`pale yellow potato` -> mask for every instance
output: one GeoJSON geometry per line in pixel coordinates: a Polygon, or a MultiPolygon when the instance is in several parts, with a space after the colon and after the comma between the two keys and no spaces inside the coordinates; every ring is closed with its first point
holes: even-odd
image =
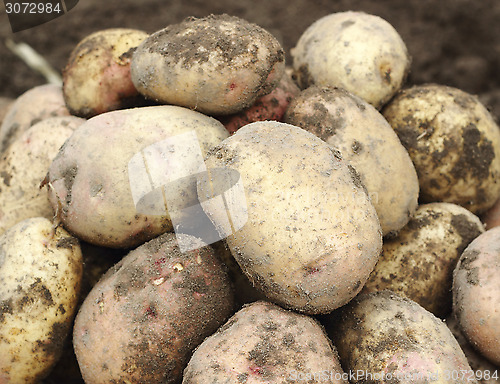
{"type": "Polygon", "coordinates": [[[296,125],[316,135],[341,152],[344,159],[350,162],[359,174],[361,180],[365,186],[378,215],[382,229],[383,235],[396,235],[399,230],[405,226],[416,210],[418,202],[419,187],[417,175],[413,164],[406,150],[392,128],[381,114],[371,105],[354,95],[340,88],[312,86],[302,92],[291,101],[284,118],[284,122],[296,125]]]}
{"type": "Polygon", "coordinates": [[[37,383],[48,374],[61,355],[64,342],[71,330],[73,317],[76,310],[82,275],[82,256],[78,240],[70,235],[60,227],[55,228],[47,218],[30,218],[15,225],[0,237],[0,331],[0,383],[37,383]]]}
{"type": "Polygon", "coordinates": [[[244,306],[213,334],[206,339],[194,352],[184,372],[182,384],[241,383],[282,383],[295,382],[348,384],[346,373],[341,368],[336,350],[327,336],[322,326],[313,318],[290,311],[268,302],[259,301],[244,306]]]}
{"type": "Polygon", "coordinates": [[[475,379],[463,374],[471,369],[464,354],[455,338],[444,322],[413,301],[386,290],[358,296],[349,303],[325,319],[325,327],[337,348],[344,371],[353,372],[354,376],[350,383],[383,383],[416,384],[434,383],[439,384],[471,384],[478,383],[475,379]]]}
{"type": "Polygon", "coordinates": [[[347,11],[335,13],[322,17],[307,28],[301,36],[296,45],[291,51],[293,62],[294,73],[301,87],[306,88],[314,84],[321,86],[335,86],[343,88],[365,100],[379,110],[403,85],[410,67],[410,58],[405,43],[395,29],[385,20],[377,16],[361,12],[347,11]]]}
{"type": "Polygon", "coordinates": [[[170,213],[175,212],[181,221],[183,212],[178,205],[183,203],[197,204],[195,175],[209,149],[228,137],[229,133],[219,121],[195,111],[176,106],[153,106],[107,112],[91,118],[81,125],[65,143],[49,168],[47,188],[53,209],[66,228],[81,239],[92,244],[115,248],[128,248],[137,246],[165,232],[173,230],[170,213]],[[139,159],[144,168],[132,172],[130,166],[132,159],[139,159]],[[138,199],[134,200],[133,192],[139,189],[138,199]],[[175,183],[187,173],[192,176],[175,183]],[[187,135],[189,139],[178,139],[187,135]],[[178,141],[182,146],[176,149],[178,141]],[[169,142],[174,146],[167,148],[169,142]]]}
{"type": "Polygon", "coordinates": [[[414,216],[395,238],[385,240],[380,258],[364,287],[362,292],[370,292],[388,289],[414,300],[426,309],[439,317],[444,318],[451,312],[452,300],[451,292],[453,271],[463,251],[471,241],[484,232],[484,228],[479,218],[463,207],[449,203],[430,203],[419,206],[414,216]]]}
{"type": "Polygon", "coordinates": [[[207,214],[222,233],[232,232],[226,241],[234,257],[251,282],[271,300],[284,306],[305,313],[326,313],[348,302],[360,291],[378,259],[382,244],[381,230],[376,212],[355,170],[321,139],[298,127],[283,123],[268,121],[248,124],[210,151],[205,161],[208,169],[228,168],[240,174],[243,193],[224,193],[226,210],[222,204],[210,204],[212,198],[220,198],[222,187],[215,171],[198,181],[198,196],[207,214]],[[231,220],[227,225],[228,213],[231,220]]]}
{"type": "Polygon", "coordinates": [[[50,165],[58,153],[60,148],[78,126],[86,120],[73,116],[45,118],[31,127],[20,136],[5,150],[4,155],[0,160],[0,235],[12,226],[25,219],[33,217],[45,217],[50,219],[55,215],[46,190],[41,188],[50,165]]]}
{"type": "Polygon", "coordinates": [[[2,152],[19,136],[31,126],[46,118],[60,116],[68,116],[71,114],[65,104],[61,86],[54,84],[45,84],[30,89],[16,99],[15,100],[4,117],[0,127],[0,152],[2,152]]]}
{"type": "Polygon", "coordinates": [[[203,18],[189,18],[178,24],[174,24],[154,33],[139,46],[133,55],[131,69],[132,80],[137,89],[145,96],[161,103],[179,105],[194,109],[207,114],[229,114],[236,113],[252,105],[258,97],[268,94],[277,86],[285,71],[285,54],[278,40],[265,29],[240,18],[225,15],[213,15],[203,18]]]}
{"type": "Polygon", "coordinates": [[[476,214],[480,214],[492,207],[500,194],[500,129],[489,112],[476,97],[458,89],[438,84],[426,84],[412,87],[401,92],[392,99],[382,112],[397,134],[410,155],[415,166],[419,180],[421,202],[425,203],[442,201],[461,205],[476,214]]]}
{"type": "Polygon", "coordinates": [[[487,231],[472,241],[462,254],[453,274],[453,312],[464,335],[474,348],[495,365],[500,366],[500,281],[499,277],[500,271],[500,228],[496,227],[487,231]]]}
{"type": "Polygon", "coordinates": [[[63,92],[66,103],[72,114],[88,118],[104,112],[143,105],[144,101],[134,86],[130,74],[130,65],[133,52],[140,43],[149,36],[146,32],[140,30],[125,28],[112,28],[95,32],[83,39],[73,50],[63,71],[63,92]]]}

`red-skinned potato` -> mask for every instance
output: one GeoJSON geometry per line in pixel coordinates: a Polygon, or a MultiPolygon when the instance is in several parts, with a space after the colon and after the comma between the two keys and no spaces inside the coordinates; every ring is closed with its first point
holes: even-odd
{"type": "MultiPolygon", "coordinates": [[[[105,274],[88,295],[78,313],[75,323],[73,337],[75,352],[86,384],[109,382],[144,383],[179,383],[192,350],[224,323],[233,312],[233,299],[231,287],[224,268],[211,247],[204,247],[181,253],[174,234],[167,233],[133,250],[105,274]]],[[[198,241],[185,237],[183,241],[198,241]]]]}
{"type": "Polygon", "coordinates": [[[67,64],[63,71],[63,90],[65,102],[72,114],[87,118],[109,111],[143,105],[144,101],[133,85],[130,74],[130,64],[132,55],[135,49],[149,34],[140,30],[121,28],[98,31],[86,37],[75,47],[70,56],[67,64]]]}

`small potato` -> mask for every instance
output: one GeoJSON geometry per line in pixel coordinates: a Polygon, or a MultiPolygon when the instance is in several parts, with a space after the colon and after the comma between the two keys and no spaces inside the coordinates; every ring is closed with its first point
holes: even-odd
{"type": "Polygon", "coordinates": [[[183,371],[194,348],[222,325],[233,312],[233,300],[231,287],[223,266],[210,246],[181,253],[174,234],[167,233],[144,244],[132,251],[106,273],[88,295],[78,313],[74,324],[73,342],[79,365],[86,384],[103,383],[180,383],[183,371]]]}
{"type": "Polygon", "coordinates": [[[358,296],[348,304],[324,319],[327,331],[337,348],[342,366],[347,371],[354,373],[350,384],[373,383],[425,384],[430,383],[469,384],[478,382],[473,378],[463,374],[471,369],[464,354],[455,338],[444,322],[436,317],[413,301],[386,290],[358,296]]]}
{"type": "Polygon", "coordinates": [[[384,236],[397,234],[400,229],[404,227],[417,208],[419,189],[418,178],[413,164],[408,154],[391,127],[381,114],[372,106],[358,97],[340,88],[311,86],[293,99],[284,117],[284,122],[298,126],[316,135],[341,152],[342,156],[355,168],[367,190],[378,215],[384,236]]]}
{"type": "Polygon", "coordinates": [[[472,241],[462,254],[453,274],[453,311],[460,327],[472,346],[495,365],[500,366],[500,252],[500,228],[496,227],[487,231],[472,241]]]}
{"type": "Polygon", "coordinates": [[[72,51],[68,62],[63,71],[63,94],[67,105],[72,114],[87,118],[109,111],[143,105],[144,100],[134,86],[131,79],[130,72],[131,57],[136,47],[148,36],[146,32],[134,29],[120,28],[102,30],[91,34],[82,40],[72,51]]]}
{"type": "Polygon", "coordinates": [[[91,118],[76,130],[63,146],[50,166],[47,181],[50,200],[54,210],[67,229],[83,240],[96,245],[115,248],[131,248],[173,229],[171,216],[175,211],[177,219],[182,220],[182,207],[197,203],[195,175],[207,151],[230,135],[219,121],[192,110],[176,106],[154,106],[107,112],[91,118]],[[139,166],[131,167],[132,158],[140,160],[139,166]]]}
{"type": "Polygon", "coordinates": [[[403,85],[410,67],[410,59],[405,44],[395,29],[385,20],[377,16],[360,12],[348,11],[335,13],[322,17],[306,29],[291,52],[295,74],[299,84],[303,89],[315,84],[319,86],[333,86],[343,88],[365,100],[379,110],[403,85]]]}
{"type": "Polygon", "coordinates": [[[47,375],[61,355],[64,342],[70,331],[77,304],[82,275],[82,257],[78,240],[59,227],[55,228],[49,220],[44,218],[30,218],[15,225],[0,237],[0,383],[37,383],[47,375]]]}
{"type": "Polygon", "coordinates": [[[1,124],[0,129],[0,153],[4,151],[12,142],[31,126],[42,120],[50,117],[63,116],[69,116],[70,113],[65,104],[61,86],[53,84],[44,84],[46,85],[37,86],[27,91],[16,99],[10,107],[1,124]]]}
{"type": "Polygon", "coordinates": [[[201,19],[189,18],[178,24],[171,25],[151,35],[138,47],[133,56],[131,70],[132,80],[137,89],[147,97],[162,103],[178,105],[194,109],[207,114],[229,114],[236,113],[251,106],[257,98],[271,92],[278,84],[285,70],[285,58],[284,51],[275,37],[261,27],[236,17],[225,15],[212,15],[201,19]]]}
{"type": "Polygon", "coordinates": [[[385,240],[380,258],[364,287],[362,292],[370,292],[388,289],[414,300],[426,309],[439,317],[444,318],[451,312],[452,302],[451,289],[454,269],[463,251],[471,241],[484,232],[484,228],[479,218],[461,206],[449,203],[432,203],[419,206],[414,216],[395,238],[385,240]]]}
{"type": "Polygon", "coordinates": [[[498,379],[500,378],[500,367],[495,366],[478,353],[470,344],[463,334],[457,321],[454,316],[449,316],[446,320],[446,324],[456,338],[468,361],[471,367],[472,371],[467,374],[471,377],[476,377],[481,384],[493,384],[498,383],[498,379]]]}
{"type": "Polygon", "coordinates": [[[348,302],[360,291],[378,259],[382,244],[381,230],[377,215],[355,170],[326,143],[312,134],[296,126],[277,122],[266,121],[248,124],[210,151],[205,161],[208,169],[228,168],[237,171],[241,177],[244,194],[224,193],[226,206],[235,208],[229,211],[222,205],[209,204],[214,199],[220,199],[222,188],[215,172],[198,180],[198,196],[207,215],[220,231],[228,235],[226,241],[234,257],[251,282],[271,300],[288,308],[309,314],[326,313],[348,302]],[[232,220],[228,225],[228,214],[232,220]]]}
{"type": "Polygon", "coordinates": [[[273,383],[306,382],[311,384],[318,383],[348,383],[340,364],[336,350],[318,322],[310,317],[286,310],[268,302],[260,301],[245,306],[232,317],[214,334],[206,339],[195,351],[184,372],[183,384],[240,383],[273,383]]]}
{"type": "Polygon", "coordinates": [[[500,130],[488,110],[473,96],[456,88],[433,84],[427,84],[412,87],[401,92],[384,108],[383,114],[394,129],[410,155],[414,164],[419,178],[421,203],[444,201],[461,205],[476,214],[480,214],[491,208],[500,195],[500,130]]]}
{"type": "Polygon", "coordinates": [[[217,117],[224,125],[228,131],[232,134],[245,125],[253,122],[269,120],[281,121],[289,104],[294,97],[299,94],[300,90],[288,73],[285,73],[276,88],[270,93],[257,99],[253,105],[239,113],[227,116],[217,117]]]}
{"type": "Polygon", "coordinates": [[[19,137],[4,151],[4,155],[0,160],[0,235],[12,226],[25,219],[33,217],[45,217],[49,219],[55,215],[46,191],[40,189],[50,165],[67,138],[71,136],[75,128],[82,124],[86,120],[73,116],[64,116],[44,119],[31,127],[19,137]]]}

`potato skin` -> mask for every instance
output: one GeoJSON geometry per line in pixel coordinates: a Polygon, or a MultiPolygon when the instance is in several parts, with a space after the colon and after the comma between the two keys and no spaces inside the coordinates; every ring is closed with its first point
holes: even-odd
{"type": "Polygon", "coordinates": [[[498,277],[500,273],[500,255],[498,251],[500,247],[500,228],[496,227],[487,231],[472,241],[462,254],[453,274],[453,312],[464,335],[475,348],[495,365],[500,366],[500,315],[499,311],[500,293],[500,281],[498,277]]]}
{"type": "Polygon", "coordinates": [[[101,113],[143,105],[144,100],[134,86],[131,79],[130,70],[131,57],[134,50],[143,40],[149,36],[145,31],[125,28],[113,28],[98,31],[84,38],[71,52],[68,62],[63,71],[63,92],[66,105],[73,115],[89,118],[101,113]]]}
{"type": "Polygon", "coordinates": [[[404,82],[408,73],[411,61],[404,43],[397,31],[386,21],[380,17],[362,12],[347,11],[335,13],[322,17],[307,28],[291,51],[295,76],[302,90],[314,84],[321,86],[334,86],[342,88],[360,97],[379,109],[400,89],[404,82]]]}
{"type": "Polygon", "coordinates": [[[51,163],[66,139],[70,137],[76,127],[82,124],[86,120],[73,116],[64,116],[44,119],[31,127],[15,140],[5,151],[0,161],[0,234],[19,222],[32,217],[45,217],[49,219],[53,218],[54,212],[49,200],[47,193],[41,186],[51,163]]]}
{"type": "Polygon", "coordinates": [[[476,214],[481,214],[492,206],[500,194],[500,131],[492,116],[476,97],[458,89],[436,84],[425,84],[412,87],[398,93],[384,109],[382,113],[397,133],[402,143],[408,151],[417,171],[420,187],[420,198],[423,203],[440,201],[454,203],[463,206],[476,214]]]}
{"type": "Polygon", "coordinates": [[[484,228],[479,218],[461,206],[449,203],[430,203],[419,206],[414,216],[395,238],[385,240],[382,249],[382,253],[378,262],[363,288],[363,292],[372,292],[388,289],[415,301],[438,317],[444,318],[451,312],[452,302],[451,290],[453,277],[453,271],[463,251],[471,241],[484,232],[484,228]]]}
{"type": "Polygon", "coordinates": [[[360,98],[340,88],[311,86],[294,98],[288,108],[284,118],[284,122],[298,126],[316,135],[333,147],[340,151],[345,160],[351,163],[358,173],[362,182],[365,186],[378,215],[384,236],[389,235],[393,236],[404,227],[417,208],[419,189],[417,174],[409,155],[384,117],[372,106],[360,98]]]}
{"type": "Polygon", "coordinates": [[[183,384],[235,383],[281,383],[297,381],[299,377],[314,377],[306,383],[347,383],[342,377],[343,372],[339,362],[337,352],[320,324],[313,318],[290,311],[265,301],[259,301],[244,306],[212,335],[196,348],[184,372],[183,384]],[[329,380],[337,375],[339,379],[329,380]],[[324,376],[319,376],[322,371],[324,376]]]}
{"type": "Polygon", "coordinates": [[[78,240],[70,235],[61,227],[55,228],[47,218],[30,218],[19,223],[12,227],[0,237],[0,383],[37,383],[48,374],[61,355],[64,342],[70,331],[77,304],[82,275],[82,256],[78,240]]]}
{"type": "Polygon", "coordinates": [[[16,99],[10,107],[3,120],[0,127],[0,152],[2,152],[19,136],[30,127],[40,121],[49,117],[64,116],[68,116],[71,114],[65,104],[61,86],[53,84],[44,84],[46,85],[37,86],[27,91],[16,99]]]}
{"type": "MultiPolygon", "coordinates": [[[[214,119],[197,112],[175,106],[156,106],[114,111],[101,114],[90,119],[76,130],[61,149],[49,168],[48,177],[49,196],[54,210],[59,216],[66,228],[83,240],[96,245],[117,248],[129,248],[137,246],[167,231],[172,231],[172,223],[167,211],[165,215],[138,213],[133,201],[130,183],[135,181],[129,179],[128,164],[131,158],[148,146],[186,132],[196,132],[202,155],[229,135],[221,123],[214,119]]],[[[192,184],[192,194],[196,195],[196,179],[192,184]]]]}
{"type": "MultiPolygon", "coordinates": [[[[248,218],[245,224],[225,240],[237,262],[253,284],[271,300],[285,307],[309,314],[328,312],[346,303],[359,292],[378,259],[381,248],[381,231],[377,215],[356,172],[333,150],[322,140],[301,128],[283,123],[267,121],[248,124],[210,151],[205,161],[208,169],[229,168],[239,172],[244,187],[248,218]]],[[[202,203],[213,197],[212,186],[217,183],[215,178],[198,181],[198,195],[202,203]]],[[[212,206],[204,210],[217,227],[227,219],[227,212],[212,206]]],[[[240,197],[226,196],[229,205],[241,205],[240,197]]]]}
{"type": "Polygon", "coordinates": [[[138,47],[133,56],[131,70],[132,80],[137,89],[145,96],[158,102],[183,106],[208,114],[232,114],[251,106],[257,98],[271,92],[277,85],[285,71],[285,59],[284,52],[276,38],[262,28],[245,20],[225,15],[213,15],[203,18],[189,18],[178,24],[171,25],[151,35],[138,47]]]}
{"type": "Polygon", "coordinates": [[[209,246],[182,253],[180,253],[174,233],[167,233],[144,244],[132,251],[106,273],[88,295],[78,313],[74,328],[73,339],[76,355],[86,384],[110,382],[145,383],[180,383],[182,371],[187,363],[192,350],[226,321],[233,312],[233,299],[231,287],[223,266],[209,246]]]}
{"type": "Polygon", "coordinates": [[[476,383],[475,377],[462,376],[461,371],[471,372],[467,360],[455,338],[444,323],[412,300],[401,297],[391,291],[386,290],[357,296],[349,303],[324,319],[326,329],[337,348],[343,368],[347,371],[359,372],[372,375],[372,380],[360,375],[350,383],[386,383],[390,382],[420,384],[431,382],[456,384],[461,383],[476,383]],[[458,378],[452,376],[452,372],[457,372],[458,378]]]}

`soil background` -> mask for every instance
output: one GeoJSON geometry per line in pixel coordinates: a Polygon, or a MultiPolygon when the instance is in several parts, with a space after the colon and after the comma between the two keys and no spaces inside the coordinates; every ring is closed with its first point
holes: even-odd
{"type": "MultiPolygon", "coordinates": [[[[80,0],[76,7],[63,16],[37,27],[17,33],[12,33],[3,3],[0,4],[0,96],[14,98],[33,87],[45,83],[45,79],[8,50],[5,43],[6,39],[27,43],[48,60],[56,70],[61,71],[71,52],[78,42],[91,33],[101,29],[120,27],[136,28],[151,33],[191,16],[202,17],[211,14],[225,13],[241,17],[265,28],[275,35],[282,44],[287,54],[287,63],[291,65],[290,50],[307,27],[321,17],[334,12],[349,10],[360,10],[380,16],[393,25],[406,43],[412,58],[412,68],[406,86],[431,82],[453,86],[477,95],[490,108],[497,119],[500,115],[500,0],[238,0],[185,1],[177,0],[80,0]]],[[[58,368],[45,383],[81,383],[70,348],[63,358],[58,368]]]]}

